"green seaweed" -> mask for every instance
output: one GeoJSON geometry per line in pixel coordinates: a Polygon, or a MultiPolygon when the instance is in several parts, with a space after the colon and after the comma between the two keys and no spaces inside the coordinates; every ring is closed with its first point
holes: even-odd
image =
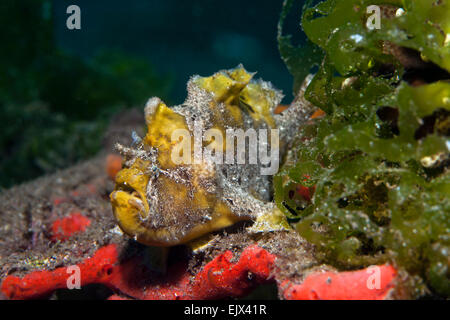
{"type": "Polygon", "coordinates": [[[450,47],[448,43],[450,16],[449,1],[400,1],[329,0],[304,8],[302,26],[308,38],[325,52],[325,58],[306,91],[306,98],[326,112],[326,116],[305,126],[299,134],[299,142],[295,147],[296,161],[288,161],[274,179],[275,199],[278,206],[287,216],[301,235],[316,245],[320,259],[343,270],[390,262],[409,274],[414,289],[411,293],[416,296],[429,292],[443,296],[450,296],[450,198],[449,152],[450,114],[450,85],[448,74],[450,59],[450,47]],[[392,47],[403,50],[407,49],[422,60],[419,68],[434,68],[436,79],[421,79],[420,86],[413,86],[406,76],[414,67],[400,55],[392,51],[392,47]],[[376,4],[382,8],[381,29],[369,30],[366,25],[368,16],[365,7],[376,4]],[[313,183],[315,187],[314,196],[308,204],[302,206],[293,192],[298,185],[310,187],[313,183]],[[403,14],[394,14],[400,7],[404,10],[403,14]]]}
{"type": "Polygon", "coordinates": [[[308,75],[310,70],[314,65],[318,65],[322,59],[323,54],[319,47],[315,46],[309,41],[308,41],[302,46],[297,47],[293,44],[291,35],[283,35],[283,26],[288,14],[292,7],[294,0],[285,0],[284,2],[282,11],[278,26],[278,32],[277,37],[280,54],[289,71],[294,76],[294,82],[293,91],[296,95],[304,78],[308,75]]]}

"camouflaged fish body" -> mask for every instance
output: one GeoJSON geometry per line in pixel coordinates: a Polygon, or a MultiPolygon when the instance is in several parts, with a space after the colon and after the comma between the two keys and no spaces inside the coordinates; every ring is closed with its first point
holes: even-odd
{"type": "Polygon", "coordinates": [[[296,101],[282,115],[274,115],[273,111],[281,101],[283,95],[268,82],[252,80],[253,75],[240,66],[234,69],[219,72],[210,77],[193,76],[187,84],[188,96],[183,104],[169,109],[159,98],[151,98],[145,108],[145,116],[148,129],[146,136],[133,148],[117,145],[124,158],[124,168],[117,174],[115,191],[111,195],[114,214],[121,229],[139,242],[155,246],[170,246],[188,242],[209,233],[232,225],[243,220],[255,220],[252,231],[261,231],[287,227],[283,216],[271,201],[272,195],[271,175],[261,175],[261,164],[216,163],[207,157],[194,161],[194,151],[184,153],[183,157],[193,160],[189,163],[175,163],[172,154],[179,145],[179,141],[172,141],[172,132],[182,129],[189,131],[192,145],[200,145],[203,150],[215,143],[222,143],[223,151],[235,144],[227,144],[226,129],[242,130],[255,129],[279,129],[280,140],[275,143],[269,140],[270,148],[279,148],[281,158],[299,127],[309,116],[312,110],[304,101],[296,101]],[[198,127],[204,132],[211,128],[223,133],[224,141],[209,140],[202,134],[195,134],[198,127]]]}

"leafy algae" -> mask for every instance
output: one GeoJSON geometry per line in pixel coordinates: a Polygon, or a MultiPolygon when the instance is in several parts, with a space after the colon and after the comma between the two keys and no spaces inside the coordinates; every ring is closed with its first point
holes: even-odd
{"type": "MultiPolygon", "coordinates": [[[[324,57],[317,72],[306,91],[306,98],[326,112],[326,116],[313,121],[301,130],[295,150],[274,180],[276,202],[302,236],[317,246],[321,260],[342,269],[349,269],[387,262],[393,263],[408,277],[414,297],[429,292],[448,297],[450,290],[449,252],[450,248],[450,181],[448,166],[449,162],[450,64],[450,1],[402,1],[326,0],[313,6],[311,1],[303,10],[302,27],[310,41],[324,52],[324,57]],[[381,13],[381,28],[371,30],[365,25],[369,15],[366,8],[371,5],[378,5],[381,13]],[[312,199],[306,202],[297,195],[298,185],[315,189],[312,199]]],[[[280,51],[295,79],[305,75],[291,70],[302,63],[302,56],[295,55],[302,50],[291,45],[289,37],[283,36],[280,42],[280,51]]],[[[293,2],[285,1],[280,26],[293,2]]]]}

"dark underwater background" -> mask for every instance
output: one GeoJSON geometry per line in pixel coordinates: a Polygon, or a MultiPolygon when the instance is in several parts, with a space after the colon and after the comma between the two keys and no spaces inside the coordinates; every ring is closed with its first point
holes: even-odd
{"type": "MultiPolygon", "coordinates": [[[[279,55],[277,40],[277,25],[282,5],[282,0],[248,1],[230,0],[226,1],[214,0],[77,0],[1,0],[0,13],[2,48],[0,52],[0,109],[2,116],[2,129],[0,135],[0,189],[5,188],[66,167],[95,155],[101,148],[102,137],[112,116],[127,108],[141,108],[150,96],[158,96],[170,105],[183,103],[186,92],[186,83],[192,74],[209,75],[221,69],[231,68],[241,63],[250,71],[257,71],[257,76],[269,81],[286,94],[284,104],[292,100],[292,79],[279,55]],[[67,6],[77,4],[81,10],[81,30],[67,30],[67,6]]],[[[301,3],[292,12],[299,17],[301,12],[301,3]]],[[[299,25],[286,25],[286,30],[300,29],[299,25]]],[[[304,39],[300,38],[293,41],[300,44],[304,39]]]]}

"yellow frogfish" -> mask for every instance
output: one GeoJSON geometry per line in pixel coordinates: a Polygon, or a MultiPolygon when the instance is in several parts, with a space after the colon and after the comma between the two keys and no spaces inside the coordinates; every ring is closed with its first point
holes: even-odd
{"type": "Polygon", "coordinates": [[[274,88],[271,83],[253,79],[254,74],[246,71],[241,65],[234,69],[220,71],[209,77],[193,76],[187,84],[188,97],[183,104],[169,108],[158,97],[150,98],[145,107],[146,135],[131,147],[116,145],[123,157],[123,169],[117,173],[115,190],[110,195],[113,211],[118,224],[122,231],[139,242],[147,245],[167,247],[185,243],[245,220],[254,222],[248,229],[252,232],[264,232],[288,228],[284,217],[272,202],[272,176],[277,170],[299,128],[315,110],[303,98],[296,99],[288,109],[279,114],[273,112],[283,98],[282,93],[274,88]]]}

